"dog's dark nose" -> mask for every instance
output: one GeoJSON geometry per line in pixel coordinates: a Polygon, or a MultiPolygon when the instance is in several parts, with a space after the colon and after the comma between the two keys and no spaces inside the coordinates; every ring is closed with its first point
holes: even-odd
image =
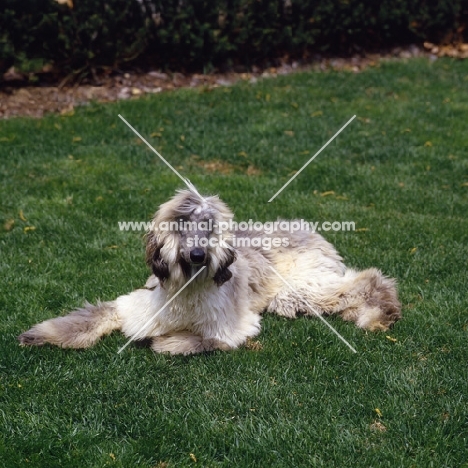
{"type": "Polygon", "coordinates": [[[190,259],[193,263],[198,264],[200,264],[204,262],[205,258],[205,252],[200,248],[194,248],[190,253],[190,259]]]}

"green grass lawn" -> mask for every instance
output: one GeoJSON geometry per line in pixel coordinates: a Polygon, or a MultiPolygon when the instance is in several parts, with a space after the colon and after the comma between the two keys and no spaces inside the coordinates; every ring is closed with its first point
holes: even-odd
{"type": "Polygon", "coordinates": [[[468,467],[468,305],[467,292],[468,226],[468,61],[436,60],[433,64],[424,59],[382,64],[358,74],[344,72],[304,73],[224,88],[181,90],[135,101],[83,107],[71,116],[48,116],[40,120],[16,119],[0,122],[0,273],[0,467],[33,466],[56,467],[296,467],[468,467]],[[303,318],[293,321],[265,315],[259,340],[262,348],[175,358],[132,345],[118,356],[117,351],[127,340],[115,333],[87,351],[64,350],[54,347],[20,348],[15,337],[37,322],[63,314],[87,301],[109,300],[142,285],[147,278],[142,232],[119,232],[118,221],[144,221],[183,184],[117,117],[120,112],[185,176],[204,193],[218,193],[232,208],[238,220],[272,220],[291,217],[317,221],[355,221],[357,232],[326,232],[350,266],[361,268],[376,266],[398,280],[404,318],[388,333],[367,333],[337,318],[327,319],[359,352],[354,354],[318,320],[303,318]],[[270,204],[268,199],[355,113],[358,118],[270,204]]]}

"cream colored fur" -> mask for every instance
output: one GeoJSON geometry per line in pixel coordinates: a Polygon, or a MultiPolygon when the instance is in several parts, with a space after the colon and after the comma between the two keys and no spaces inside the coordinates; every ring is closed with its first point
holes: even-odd
{"type": "MultiPolygon", "coordinates": [[[[387,278],[378,270],[373,268],[359,272],[346,267],[334,247],[318,234],[309,232],[277,232],[272,236],[288,238],[289,246],[265,250],[261,248],[233,246],[233,235],[267,236],[265,233],[224,232],[223,236],[229,245],[204,248],[204,270],[187,286],[187,282],[199,269],[201,265],[193,263],[187,241],[188,233],[165,231],[157,228],[147,234],[147,261],[154,273],[143,288],[119,297],[115,301],[86,306],[66,316],[48,320],[37,325],[19,337],[21,345],[39,345],[50,343],[63,347],[84,348],[92,346],[101,336],[120,329],[124,335],[134,340],[151,338],[153,351],[177,354],[190,354],[219,349],[225,350],[237,348],[259,333],[261,314],[265,311],[292,318],[299,314],[312,315],[338,314],[345,320],[353,321],[359,327],[371,330],[385,330],[401,317],[394,280],[387,278]],[[163,310],[164,305],[185,285],[184,290],[163,310]],[[287,286],[274,272],[286,280],[287,286]]],[[[177,193],[175,197],[160,207],[154,218],[155,227],[163,222],[184,219],[200,221],[211,219],[215,224],[233,218],[231,211],[218,197],[201,197],[196,190],[185,190],[177,193]]],[[[198,235],[207,239],[221,236],[217,231],[199,231],[198,235]]]]}

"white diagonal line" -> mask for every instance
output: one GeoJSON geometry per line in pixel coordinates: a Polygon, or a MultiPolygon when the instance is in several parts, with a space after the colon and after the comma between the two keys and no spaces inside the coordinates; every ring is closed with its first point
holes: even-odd
{"type": "MultiPolygon", "coordinates": [[[[352,352],[357,353],[356,349],[332,326],[317,312],[312,308],[313,311],[316,316],[324,323],[350,348],[352,352]]],[[[269,266],[269,267],[287,286],[293,290],[294,289],[278,271],[270,265],[269,266]]]]}
{"type": "Polygon", "coordinates": [[[275,198],[302,172],[302,170],[306,168],[315,158],[317,156],[343,131],[351,122],[355,119],[356,115],[354,115],[339,131],[335,133],[327,143],[308,161],[292,176],[286,184],[284,184],[268,202],[269,203],[275,198]]]}
{"type": "Polygon", "coordinates": [[[190,190],[192,190],[193,186],[190,182],[179,173],[161,154],[130,124],[127,121],[122,115],[118,114],[118,116],[136,135],[155,153],[173,172],[187,185],[190,190]]]}
{"type": "Polygon", "coordinates": [[[203,266],[185,285],[166,302],[138,331],[131,337],[125,345],[118,350],[119,355],[130,343],[136,339],[141,332],[145,330],[148,326],[152,324],[154,320],[179,294],[206,268],[206,266],[203,266]]]}

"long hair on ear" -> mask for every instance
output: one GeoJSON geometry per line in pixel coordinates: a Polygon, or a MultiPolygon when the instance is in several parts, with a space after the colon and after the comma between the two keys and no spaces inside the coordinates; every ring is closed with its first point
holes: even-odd
{"type": "Polygon", "coordinates": [[[176,214],[177,204],[175,199],[176,197],[161,205],[159,209],[155,214],[152,220],[150,229],[146,235],[146,263],[152,270],[156,277],[163,283],[172,276],[178,258],[179,240],[178,232],[171,229],[170,223],[177,220],[176,214]]]}
{"type": "Polygon", "coordinates": [[[236,251],[232,248],[226,248],[226,254],[224,262],[220,264],[213,277],[214,281],[218,287],[228,281],[232,278],[232,273],[228,267],[236,260],[236,251]]]}
{"type": "Polygon", "coordinates": [[[159,279],[162,285],[170,276],[169,267],[165,260],[161,256],[161,252],[162,244],[158,243],[157,236],[153,231],[149,231],[146,236],[146,261],[148,265],[151,269],[154,275],[159,279]]]}

